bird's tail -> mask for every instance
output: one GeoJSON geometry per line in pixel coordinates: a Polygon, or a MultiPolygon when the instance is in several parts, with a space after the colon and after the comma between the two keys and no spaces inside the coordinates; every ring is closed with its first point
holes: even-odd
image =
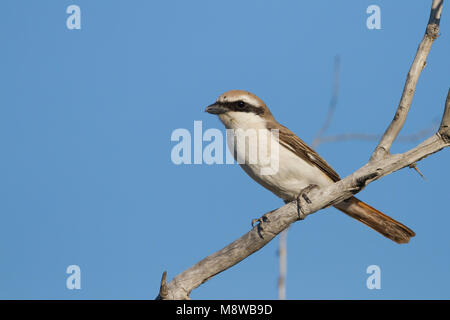
{"type": "Polygon", "coordinates": [[[415,236],[415,233],[410,229],[399,222],[393,219],[365,203],[354,197],[353,197],[335,205],[335,207],[353,218],[365,224],[386,237],[400,244],[409,242],[410,238],[415,236]]]}

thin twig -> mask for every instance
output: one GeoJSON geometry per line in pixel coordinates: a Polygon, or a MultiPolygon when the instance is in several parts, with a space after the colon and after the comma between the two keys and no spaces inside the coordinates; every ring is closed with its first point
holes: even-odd
{"type": "Polygon", "coordinates": [[[416,163],[412,163],[414,164],[409,165],[409,168],[411,168],[415,170],[423,179],[425,179],[424,175],[421,172],[418,168],[418,167],[416,163]]]}
{"type": "Polygon", "coordinates": [[[438,132],[441,137],[447,142],[450,142],[450,89],[449,89],[446,101],[445,109],[443,117],[441,123],[440,128],[438,132]]]}

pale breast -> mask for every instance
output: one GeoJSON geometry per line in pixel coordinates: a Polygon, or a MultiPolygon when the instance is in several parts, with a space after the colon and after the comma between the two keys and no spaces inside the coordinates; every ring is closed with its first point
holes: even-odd
{"type": "Polygon", "coordinates": [[[228,145],[236,160],[246,172],[249,176],[282,199],[287,200],[294,200],[298,195],[301,190],[311,184],[315,184],[319,186],[325,186],[334,182],[322,172],[322,171],[296,155],[290,150],[279,144],[276,136],[266,129],[254,129],[253,134],[247,130],[233,130],[233,139],[227,139],[228,145]]]}

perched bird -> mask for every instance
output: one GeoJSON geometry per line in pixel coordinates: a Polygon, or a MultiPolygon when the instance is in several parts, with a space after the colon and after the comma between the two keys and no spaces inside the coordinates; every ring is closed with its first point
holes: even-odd
{"type": "MultiPolygon", "coordinates": [[[[271,112],[264,102],[255,95],[249,92],[240,90],[232,90],[220,95],[216,102],[206,108],[206,112],[217,115],[228,131],[232,133],[231,139],[227,139],[230,151],[243,169],[250,177],[282,199],[287,203],[296,200],[302,190],[311,186],[324,187],[341,180],[339,176],[324,159],[291,131],[276,121],[271,112]],[[276,169],[271,173],[263,173],[263,167],[267,167],[267,161],[263,162],[258,158],[250,162],[252,146],[242,141],[250,141],[248,131],[255,131],[258,142],[265,134],[271,142],[264,142],[270,151],[270,143],[276,143],[277,154],[278,162],[276,169]],[[278,138],[272,133],[278,131],[278,138]]],[[[356,198],[352,197],[334,206],[349,216],[365,224],[390,239],[398,243],[407,243],[415,234],[412,230],[372,207],[356,198]]]]}

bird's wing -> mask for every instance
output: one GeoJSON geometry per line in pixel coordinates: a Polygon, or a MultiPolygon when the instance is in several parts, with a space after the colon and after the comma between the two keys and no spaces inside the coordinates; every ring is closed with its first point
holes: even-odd
{"type": "Polygon", "coordinates": [[[316,152],[297,136],[291,131],[287,128],[278,123],[276,124],[271,122],[267,125],[269,130],[274,129],[279,129],[279,140],[280,144],[290,150],[298,156],[309,163],[317,167],[325,173],[329,177],[335,182],[340,180],[338,173],[321,157],[316,152]]]}

